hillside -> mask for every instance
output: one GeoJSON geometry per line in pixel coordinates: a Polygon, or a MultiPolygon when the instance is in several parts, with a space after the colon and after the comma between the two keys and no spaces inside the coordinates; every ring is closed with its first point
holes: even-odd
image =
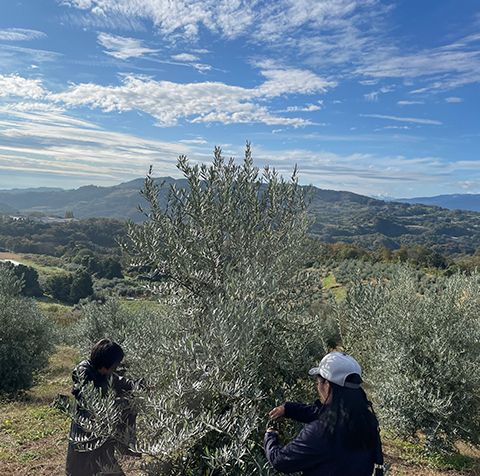
{"type": "MultiPolygon", "coordinates": [[[[376,249],[380,246],[397,249],[404,245],[412,246],[416,244],[426,245],[445,255],[460,254],[473,254],[480,246],[480,213],[475,211],[453,210],[431,205],[388,202],[344,191],[336,191],[314,188],[315,196],[310,209],[312,221],[310,232],[317,236],[320,241],[331,243],[342,241],[356,244],[369,249],[376,249]]],[[[64,190],[28,191],[21,193],[17,190],[13,193],[0,190],[0,212],[8,215],[14,213],[38,212],[63,216],[66,211],[73,211],[75,218],[100,217],[115,218],[122,221],[130,219],[136,222],[142,221],[144,217],[137,211],[137,205],[146,205],[139,192],[143,185],[143,179],[137,179],[111,187],[86,186],[73,190],[64,190]]],[[[165,180],[167,184],[174,184],[179,188],[185,185],[185,180],[176,180],[168,177],[157,181],[165,180]]],[[[160,200],[164,199],[168,187],[164,187],[160,195],[160,200]]]]}
{"type": "MultiPolygon", "coordinates": [[[[64,217],[66,211],[73,211],[75,218],[82,218],[97,217],[114,218],[124,221],[130,219],[139,223],[144,218],[137,210],[138,205],[146,205],[139,192],[143,185],[143,179],[136,179],[131,181],[110,187],[102,187],[90,185],[70,190],[58,190],[42,189],[30,190],[20,193],[17,189],[13,191],[0,191],[0,213],[8,214],[17,213],[40,212],[47,215],[52,214],[64,217]]],[[[179,185],[185,182],[181,180],[175,180],[168,177],[159,181],[165,180],[167,184],[175,182],[179,185]]]]}

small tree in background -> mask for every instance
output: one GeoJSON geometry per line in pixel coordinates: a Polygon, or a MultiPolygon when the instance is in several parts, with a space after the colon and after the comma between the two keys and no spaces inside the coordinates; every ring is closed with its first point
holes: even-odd
{"type": "Polygon", "coordinates": [[[87,297],[93,294],[93,284],[91,276],[87,269],[80,267],[75,273],[73,277],[71,287],[70,286],[69,302],[75,304],[79,302],[79,300],[87,297]]]}
{"type": "Polygon", "coordinates": [[[19,391],[28,389],[32,385],[35,372],[45,367],[48,362],[48,358],[53,349],[56,336],[53,322],[41,312],[34,300],[18,296],[23,285],[15,276],[12,270],[6,266],[0,265],[0,394],[13,394],[19,391]]]}
{"type": "Polygon", "coordinates": [[[454,443],[459,440],[475,444],[480,444],[480,320],[480,274],[470,276],[456,275],[445,280],[445,288],[439,293],[428,289],[422,297],[416,294],[412,272],[405,267],[400,267],[398,273],[390,282],[379,285],[357,281],[351,289],[341,307],[342,334],[344,346],[360,363],[368,381],[373,384],[373,391],[382,425],[401,437],[416,437],[419,430],[427,437],[427,447],[431,450],[454,450],[454,443]]]}
{"type": "MultiPolygon", "coordinates": [[[[152,271],[152,275],[163,275],[164,281],[151,283],[164,305],[159,313],[144,313],[142,318],[134,317],[135,325],[123,324],[121,335],[117,334],[126,353],[125,362],[132,376],[145,376],[157,389],[151,393],[138,390],[138,448],[154,456],[155,462],[150,468],[150,474],[173,475],[263,475],[275,473],[266,463],[262,443],[270,409],[290,398],[315,400],[315,383],[308,378],[307,371],[324,354],[317,320],[306,311],[288,309],[283,292],[302,264],[306,246],[308,191],[298,186],[296,170],[288,181],[266,167],[262,174],[253,165],[248,143],[242,166],[223,159],[220,149],[216,149],[212,166],[191,166],[185,157],[179,157],[178,165],[189,185],[180,191],[171,186],[165,208],[158,203],[158,190],[150,174],[146,178],[143,194],[150,204],[150,210],[145,212],[149,220],[140,226],[130,223],[127,232],[130,241],[123,244],[135,265],[152,271]]],[[[99,325],[98,335],[88,337],[91,343],[107,334],[115,338],[115,332],[101,319],[102,307],[91,305],[86,317],[99,325]]],[[[295,430],[292,423],[290,430],[290,437],[295,430]]]]}

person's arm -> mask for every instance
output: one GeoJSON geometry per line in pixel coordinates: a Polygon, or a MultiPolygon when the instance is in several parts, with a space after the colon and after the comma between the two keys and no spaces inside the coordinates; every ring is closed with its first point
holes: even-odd
{"type": "Polygon", "coordinates": [[[315,405],[310,405],[294,402],[287,402],[284,404],[271,410],[269,414],[271,419],[277,422],[283,422],[285,418],[290,418],[303,423],[309,423],[316,420],[318,418],[319,406],[316,405],[321,405],[318,400],[315,405]]]}
{"type": "Polygon", "coordinates": [[[304,428],[299,434],[295,440],[282,447],[279,442],[278,433],[272,430],[268,430],[264,438],[264,448],[267,459],[272,466],[278,471],[285,473],[290,473],[303,471],[313,466],[321,465],[322,461],[325,457],[322,450],[322,443],[319,439],[319,434],[318,423],[311,423],[304,428]]]}
{"type": "Polygon", "coordinates": [[[302,403],[294,402],[286,402],[284,406],[285,408],[285,417],[290,418],[303,423],[310,423],[318,419],[319,406],[315,405],[307,405],[302,403]]]}

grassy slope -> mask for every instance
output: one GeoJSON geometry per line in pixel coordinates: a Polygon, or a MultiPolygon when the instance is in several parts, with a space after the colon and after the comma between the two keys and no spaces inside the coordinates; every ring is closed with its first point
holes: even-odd
{"type": "Polygon", "coordinates": [[[22,264],[34,268],[38,272],[39,276],[45,277],[54,274],[65,273],[66,271],[62,268],[51,266],[42,266],[29,259],[22,254],[6,252],[0,252],[0,260],[12,260],[22,264]]]}

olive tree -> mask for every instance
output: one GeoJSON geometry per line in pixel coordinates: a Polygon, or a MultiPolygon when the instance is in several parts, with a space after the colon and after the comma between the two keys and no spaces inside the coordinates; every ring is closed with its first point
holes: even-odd
{"type": "Polygon", "coordinates": [[[373,391],[382,425],[402,437],[417,437],[420,430],[427,438],[427,447],[431,450],[453,450],[455,441],[461,440],[475,444],[480,444],[480,329],[480,277],[478,273],[467,276],[458,274],[444,280],[444,288],[440,291],[430,287],[422,296],[417,294],[414,276],[411,270],[402,266],[391,280],[380,284],[366,283],[356,280],[341,307],[342,336],[344,345],[361,364],[367,379],[373,386],[373,391]]]}
{"type": "Polygon", "coordinates": [[[19,296],[24,284],[15,275],[12,269],[0,262],[0,394],[14,394],[20,391],[29,389],[33,383],[35,373],[46,366],[50,355],[53,349],[56,338],[56,334],[53,322],[42,313],[33,299],[19,296]]]}
{"type": "MultiPolygon", "coordinates": [[[[303,262],[306,249],[307,211],[310,189],[299,186],[296,168],[290,179],[285,179],[269,168],[260,171],[254,167],[248,143],[243,164],[224,159],[220,149],[215,149],[212,165],[191,165],[186,157],[180,157],[177,166],[187,180],[187,186],[181,189],[171,186],[164,206],[158,201],[160,189],[149,172],[143,192],[150,209],[144,210],[147,220],[141,225],[129,224],[127,230],[128,240],[122,244],[133,265],[150,270],[150,275],[163,278],[150,283],[161,303],[160,312],[135,320],[135,325],[123,327],[122,342],[130,375],[145,377],[154,390],[137,389],[137,450],[151,454],[150,474],[172,475],[269,474],[274,471],[267,465],[262,446],[269,410],[289,398],[314,400],[314,382],[309,380],[307,371],[324,353],[316,318],[300,310],[292,311],[285,301],[286,289],[303,262]]],[[[289,430],[292,436],[295,429],[293,422],[289,430]]]]}

